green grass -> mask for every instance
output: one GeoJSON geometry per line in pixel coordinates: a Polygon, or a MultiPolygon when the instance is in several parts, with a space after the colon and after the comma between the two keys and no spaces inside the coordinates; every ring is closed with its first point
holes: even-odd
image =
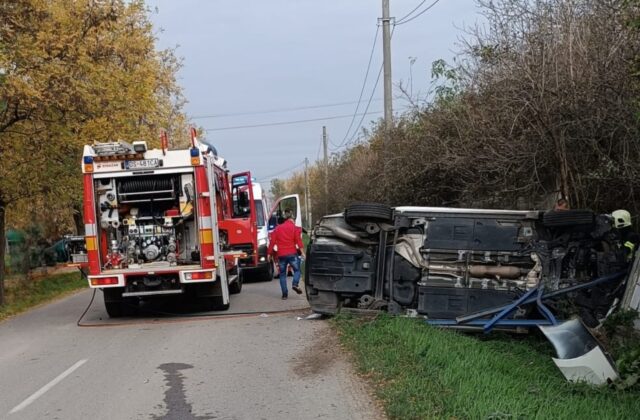
{"type": "Polygon", "coordinates": [[[29,281],[25,280],[21,281],[17,278],[13,278],[6,281],[5,290],[6,304],[0,308],[0,321],[6,318],[25,311],[33,307],[87,286],[86,280],[77,272],[47,276],[29,281]]]}
{"type": "Polygon", "coordinates": [[[419,320],[381,316],[372,320],[338,316],[333,323],[339,330],[343,344],[352,352],[359,371],[371,379],[390,419],[637,419],[640,415],[640,393],[603,388],[595,388],[582,384],[569,384],[550,359],[553,354],[552,346],[539,337],[516,337],[497,334],[488,336],[464,334],[430,327],[419,320]]]}

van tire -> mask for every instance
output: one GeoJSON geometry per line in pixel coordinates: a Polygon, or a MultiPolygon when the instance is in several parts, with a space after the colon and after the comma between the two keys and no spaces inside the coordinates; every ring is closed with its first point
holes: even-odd
{"type": "Polygon", "coordinates": [[[391,223],[393,219],[393,209],[386,205],[378,203],[354,203],[345,210],[344,216],[347,223],[356,223],[366,221],[374,221],[378,222],[391,223]]]}

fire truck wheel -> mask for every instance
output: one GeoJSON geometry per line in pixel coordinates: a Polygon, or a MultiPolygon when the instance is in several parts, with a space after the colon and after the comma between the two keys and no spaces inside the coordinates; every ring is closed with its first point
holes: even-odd
{"type": "Polygon", "coordinates": [[[105,301],[105,307],[106,311],[110,318],[118,318],[123,316],[123,306],[122,302],[109,302],[105,301]]]}
{"type": "Polygon", "coordinates": [[[210,298],[211,300],[211,306],[212,310],[216,310],[225,311],[229,309],[230,305],[229,303],[225,304],[222,303],[223,301],[221,296],[217,296],[210,298]]]}
{"type": "Polygon", "coordinates": [[[108,288],[103,290],[105,308],[110,318],[117,318],[125,316],[130,316],[135,314],[138,301],[134,299],[126,299],[122,298],[122,290],[118,288],[108,288]]]}
{"type": "Polygon", "coordinates": [[[104,288],[103,292],[105,308],[110,318],[116,318],[124,316],[124,308],[122,295],[122,291],[118,288],[104,288]]]}
{"type": "Polygon", "coordinates": [[[261,281],[272,281],[273,278],[275,278],[274,273],[274,263],[270,263],[265,266],[267,267],[262,268],[258,274],[258,279],[261,281]]]}

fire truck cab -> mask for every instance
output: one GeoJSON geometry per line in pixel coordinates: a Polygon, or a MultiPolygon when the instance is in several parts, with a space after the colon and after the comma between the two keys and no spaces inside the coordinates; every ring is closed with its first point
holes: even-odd
{"type": "MultiPolygon", "coordinates": [[[[231,248],[244,252],[247,256],[239,260],[239,264],[244,273],[250,275],[255,279],[263,281],[270,281],[273,277],[273,267],[267,256],[268,241],[267,220],[267,208],[266,197],[260,184],[250,177],[244,177],[234,176],[232,183],[233,214],[239,217],[245,217],[252,227],[251,242],[241,243],[236,242],[231,248]]],[[[226,232],[233,232],[237,230],[234,226],[236,222],[232,220],[220,221],[220,228],[226,232]]]]}
{"type": "MultiPolygon", "coordinates": [[[[252,180],[249,172],[230,176],[226,167],[226,161],[207,145],[199,143],[192,131],[192,148],[180,150],[167,150],[164,140],[162,149],[147,149],[146,142],[122,142],[97,143],[84,146],[82,167],[84,182],[84,217],[89,287],[103,289],[106,310],[111,318],[129,314],[142,299],[159,296],[180,295],[205,301],[211,309],[228,309],[230,302],[229,294],[240,293],[242,286],[242,272],[237,262],[247,255],[235,245],[254,242],[255,217],[245,217],[234,210],[233,186],[252,180]]],[[[249,207],[255,206],[250,193],[241,203],[249,207]]]]}

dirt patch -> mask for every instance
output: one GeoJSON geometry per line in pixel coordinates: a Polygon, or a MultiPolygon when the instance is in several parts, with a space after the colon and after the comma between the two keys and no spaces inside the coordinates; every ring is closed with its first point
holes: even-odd
{"type": "Polygon", "coordinates": [[[312,320],[299,322],[313,323],[313,335],[308,338],[302,350],[291,360],[292,372],[301,379],[311,381],[328,380],[332,382],[341,396],[349,402],[347,411],[342,412],[340,418],[359,420],[377,419],[382,420],[386,419],[382,406],[373,394],[371,384],[355,372],[350,362],[350,354],[340,341],[337,330],[329,325],[326,321],[312,320]]]}
{"type": "MultiPolygon", "coordinates": [[[[293,367],[293,372],[300,377],[309,377],[319,375],[332,367],[342,356],[340,344],[334,331],[333,331],[324,324],[314,335],[313,339],[299,355],[294,362],[293,367]]],[[[314,321],[304,321],[307,322],[316,322],[314,321]]]]}

